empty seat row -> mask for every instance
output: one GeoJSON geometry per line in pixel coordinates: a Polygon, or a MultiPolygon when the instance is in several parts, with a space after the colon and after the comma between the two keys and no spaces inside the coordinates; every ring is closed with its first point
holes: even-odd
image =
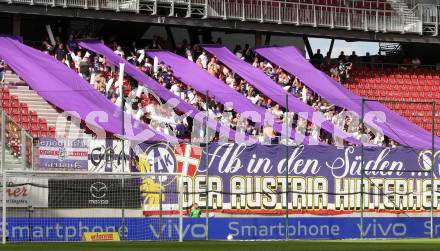
{"type": "Polygon", "coordinates": [[[27,131],[33,137],[55,137],[56,131],[54,127],[48,127],[46,120],[43,118],[39,118],[37,112],[29,110],[27,103],[20,103],[17,96],[13,95],[10,95],[8,88],[1,88],[1,102],[2,110],[9,116],[13,123],[17,124],[21,128],[27,131]]]}
{"type": "MultiPolygon", "coordinates": [[[[440,72],[430,69],[411,69],[389,68],[382,69],[356,68],[352,72],[346,87],[361,96],[373,99],[382,100],[384,105],[398,113],[414,123],[430,132],[432,129],[433,115],[432,111],[433,107],[431,102],[434,100],[440,101],[440,72]],[[420,101],[420,103],[413,103],[407,101],[420,101]],[[396,101],[400,100],[401,102],[387,102],[391,100],[396,101]]],[[[435,124],[440,124],[440,112],[434,113],[434,117],[435,124]]],[[[440,127],[434,131],[436,135],[440,135],[440,127]]]]}

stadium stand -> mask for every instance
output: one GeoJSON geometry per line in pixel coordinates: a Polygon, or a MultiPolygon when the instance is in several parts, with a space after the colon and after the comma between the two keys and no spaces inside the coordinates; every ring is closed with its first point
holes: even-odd
{"type": "MultiPolygon", "coordinates": [[[[159,101],[164,102],[170,94],[182,99],[201,110],[206,111],[203,91],[189,89],[182,77],[184,73],[175,74],[174,69],[167,64],[157,62],[155,67],[152,63],[157,55],[161,61],[160,55],[153,51],[146,53],[142,50],[124,50],[116,44],[111,44],[113,52],[129,61],[118,60],[116,56],[110,61],[113,65],[122,62],[126,63],[130,69],[130,75],[136,75],[137,80],[143,80],[138,82],[131,78],[125,76],[124,83],[125,97],[135,97],[134,102],[125,107],[134,116],[151,125],[157,130],[167,134],[171,131],[177,131],[176,124],[183,124],[183,132],[179,137],[188,139],[191,125],[185,120],[179,121],[178,117],[186,109],[177,112],[168,119],[178,121],[173,123],[161,123],[151,124],[151,118],[145,117],[146,113],[139,113],[140,110],[147,110],[154,97],[138,88],[138,83],[144,82],[140,73],[145,73],[156,80],[150,83],[161,83],[152,89],[165,88],[159,92],[168,93],[159,101]],[[185,93],[191,92],[199,101],[192,102],[185,93]],[[138,67],[132,67],[129,62],[138,67]]],[[[420,100],[436,95],[431,93],[424,97],[424,92],[436,90],[432,85],[440,78],[434,70],[414,69],[396,71],[390,68],[385,69],[355,68],[347,70],[348,76],[347,87],[362,96],[377,99],[388,97],[401,96],[403,100],[420,100]],[[414,92],[410,94],[404,91],[407,87],[403,84],[401,88],[391,87],[387,84],[404,82],[406,79],[418,84],[414,92]]],[[[340,130],[351,135],[358,140],[378,145],[395,146],[396,142],[386,136],[373,137],[372,128],[367,128],[366,133],[360,133],[360,128],[350,123],[355,117],[338,117],[339,113],[344,110],[319,96],[295,76],[289,74],[281,68],[256,56],[255,52],[246,45],[243,50],[238,45],[234,51],[236,57],[241,58],[260,70],[282,87],[284,91],[288,91],[309,106],[311,110],[319,111],[340,130]]],[[[229,68],[204,51],[198,46],[181,47],[178,53],[194,62],[210,75],[223,80],[215,83],[225,83],[246,97],[252,103],[266,110],[280,120],[280,125],[284,120],[284,110],[280,100],[276,103],[269,97],[251,85],[237,73],[233,67],[229,68]]],[[[56,58],[75,70],[89,82],[96,89],[107,96],[114,103],[118,103],[119,95],[115,83],[118,82],[115,67],[107,63],[109,59],[102,57],[95,57],[93,52],[66,48],[59,46],[45,51],[54,54],[56,58]],[[98,70],[103,70],[102,74],[95,74],[98,70]]],[[[221,116],[225,111],[224,103],[209,97],[208,100],[210,117],[244,134],[258,136],[260,142],[265,142],[264,128],[256,125],[253,121],[245,120],[242,125],[238,121],[236,110],[231,117],[225,118],[221,116]]],[[[426,104],[402,105],[395,102],[387,106],[428,130],[433,115],[428,114],[430,110],[426,104]]],[[[297,116],[295,130],[325,143],[339,145],[348,143],[336,142],[331,139],[325,131],[332,132],[330,127],[324,127],[322,131],[312,123],[299,120],[297,116]]],[[[44,136],[53,131],[51,117],[55,113],[47,113],[43,110],[38,112],[47,116],[42,120],[37,118],[34,122],[43,122],[39,124],[25,123],[24,128],[29,127],[29,132],[34,136],[44,136]]],[[[36,97],[27,87],[14,88],[20,92],[19,96],[32,102],[32,98],[25,95],[36,97]]],[[[272,136],[279,137],[281,133],[280,128],[272,128],[272,136]]],[[[12,108],[12,117],[17,119],[23,117],[12,108]]],[[[82,48],[87,48],[87,44],[82,44],[82,48]]],[[[301,102],[291,108],[296,109],[301,102]]],[[[31,102],[28,107],[34,109],[31,102]]],[[[12,105],[18,106],[15,100],[12,105]]],[[[155,117],[159,118],[166,113],[155,117]]]]}
{"type": "MultiPolygon", "coordinates": [[[[90,49],[91,51],[105,56],[105,59],[115,65],[120,64],[124,64],[126,73],[139,82],[133,89],[126,83],[127,91],[124,87],[124,95],[133,98],[128,98],[127,106],[127,111],[133,114],[138,120],[147,113],[144,109],[139,109],[139,98],[148,94],[144,91],[150,90],[161,98],[163,105],[169,101],[176,100],[174,109],[183,114],[183,113],[196,120],[201,124],[204,124],[205,117],[206,113],[199,110],[204,108],[207,101],[205,101],[203,95],[195,93],[200,99],[201,105],[194,106],[177,94],[169,90],[172,86],[171,81],[176,81],[172,76],[168,69],[160,69],[163,74],[161,81],[156,73],[155,77],[159,82],[154,81],[143,72],[127,61],[119,56],[123,55],[122,50],[118,55],[118,50],[114,52],[100,42],[94,41],[83,41],[78,44],[83,48],[90,49]],[[133,111],[133,104],[135,108],[133,111]]],[[[150,110],[150,119],[158,121],[157,125],[152,127],[159,131],[165,129],[164,133],[170,134],[169,127],[175,132],[180,121],[184,119],[187,129],[184,134],[190,135],[193,129],[188,126],[187,117],[182,117],[175,115],[171,118],[167,119],[164,114],[156,112],[159,107],[155,105],[155,113],[160,115],[156,117],[150,110]]],[[[207,123],[210,128],[215,131],[222,131],[221,124],[218,126],[211,113],[211,115],[207,123]]],[[[227,137],[234,140],[236,132],[231,129],[227,137]]],[[[109,74],[101,74],[93,70],[93,80],[97,77],[108,75],[109,74]]],[[[119,95],[119,93],[113,93],[107,92],[106,95],[109,96],[119,95]]],[[[116,85],[112,85],[109,91],[115,91],[116,85]]],[[[98,85],[94,81],[90,81],[93,86],[98,85]]],[[[143,98],[141,99],[148,102],[149,99],[143,98]]],[[[108,77],[105,82],[108,83],[110,79],[108,77]]],[[[87,73],[82,75],[89,75],[87,73]]],[[[143,107],[142,102],[140,103],[143,107]]]]}
{"type": "MultiPolygon", "coordinates": [[[[182,82],[176,80],[176,78],[172,76],[173,74],[172,70],[168,67],[161,63],[158,70],[153,70],[153,74],[149,72],[157,81],[170,90],[176,91],[176,88],[182,89],[180,94],[177,96],[181,96],[184,92],[188,92],[185,88],[182,82]]],[[[255,125],[250,123],[247,121],[237,122],[242,119],[236,113],[227,119],[230,121],[223,121],[231,127],[240,130],[248,135],[255,135],[259,132],[264,134],[264,130],[260,127],[261,128],[255,128],[255,125]],[[241,125],[237,123],[244,123],[241,125]]],[[[120,47],[116,46],[114,53],[95,43],[86,41],[84,42],[80,42],[80,47],[89,49],[93,48],[93,51],[106,54],[104,55],[114,58],[109,60],[114,64],[122,62],[116,58],[115,54],[124,55],[133,55],[133,52],[125,54],[120,47]]],[[[224,107],[221,106],[212,99],[209,102],[209,113],[212,119],[217,119],[221,121],[226,118],[221,116],[224,112],[224,107]],[[216,116],[220,115],[220,117],[216,116]]],[[[290,103],[295,103],[298,105],[292,106],[294,111],[307,111],[311,112],[313,109],[302,103],[295,100],[293,97],[290,103]]],[[[196,105],[201,109],[205,106],[204,95],[200,93],[196,93],[195,96],[202,100],[193,102],[185,95],[182,97],[188,101],[186,102],[191,102],[196,105]]],[[[92,75],[92,85],[97,89],[105,90],[104,88],[100,88],[98,83],[94,83],[95,79],[100,79],[102,74],[96,75],[96,72],[85,72],[81,75],[87,76],[92,75]]],[[[268,111],[274,115],[279,120],[283,118],[281,109],[278,114],[272,109],[280,106],[275,105],[268,105],[267,108],[273,108],[268,111]]],[[[143,61],[144,55],[137,55],[133,57],[130,57],[132,63],[139,63],[143,61]],[[133,58],[141,58],[141,60],[137,62],[137,60],[133,60],[133,58]]],[[[327,135],[331,135],[335,127],[328,123],[324,123],[323,128],[328,131],[327,135]]],[[[127,91],[127,96],[134,96],[136,92],[138,97],[142,97],[142,91],[138,92],[138,89],[134,89],[132,94],[127,91]]],[[[338,129],[336,129],[337,134],[345,136],[344,138],[347,138],[349,142],[354,143],[358,142],[355,140],[351,140],[349,135],[343,135],[343,131],[337,132],[338,129]]],[[[104,92],[107,96],[112,97],[113,102],[117,102],[118,98],[114,95],[118,93],[112,93],[104,92]]],[[[166,129],[170,126],[161,126],[161,123],[157,123],[156,130],[166,129]]],[[[128,65],[130,68],[129,74],[133,76],[135,70],[132,66],[128,65]]],[[[212,67],[215,63],[213,62],[207,63],[206,62],[206,66],[212,67]]],[[[284,99],[284,95],[280,93],[279,97],[274,98],[276,99],[284,99]]],[[[276,130],[279,134],[281,128],[276,125],[276,130]]],[[[158,90],[158,86],[154,84],[153,91],[158,90]]],[[[158,93],[160,97],[164,94],[162,90],[158,93]]],[[[230,95],[227,93],[216,93],[219,95],[230,95]]],[[[264,141],[264,135],[260,136],[260,141],[264,141]]],[[[135,109],[133,115],[137,114],[141,108],[136,111],[135,109]]],[[[106,68],[106,66],[99,65],[98,68],[106,68]]],[[[139,106],[139,100],[137,100],[135,106],[139,106]]],[[[302,128],[303,126],[305,132],[306,123],[303,123],[302,128]]],[[[212,77],[208,74],[208,78],[210,77],[209,81],[212,81],[212,77]]],[[[108,77],[105,83],[109,83],[110,79],[108,77]]],[[[149,55],[155,55],[153,51],[152,53],[148,52],[149,55]]],[[[139,80],[142,77],[138,75],[136,78],[139,80]]],[[[147,59],[146,63],[153,61],[147,59]]],[[[96,58],[91,60],[96,62],[96,58]]],[[[106,61],[108,58],[105,60],[97,60],[100,61],[106,61]]],[[[147,81],[142,81],[142,83],[149,82],[147,81]]],[[[90,55],[90,53],[86,53],[85,55],[90,55]]],[[[309,118],[313,117],[310,114],[309,118]]],[[[186,127],[190,130],[192,128],[186,127]]],[[[143,116],[142,113],[139,117],[143,116]]],[[[81,53],[77,54],[81,56],[81,53]]],[[[149,65],[147,68],[151,68],[149,65]]],[[[103,74],[109,76],[111,76],[107,74],[103,74]]],[[[111,81],[111,84],[115,81],[111,81]]],[[[294,136],[294,133],[291,134],[294,136]]],[[[80,60],[76,60],[79,62],[80,60]]],[[[142,105],[142,101],[140,104],[142,105]]],[[[277,123],[281,123],[281,121],[277,123]]],[[[339,144],[343,144],[342,142],[339,144]]],[[[131,109],[130,107],[127,108],[131,109]]]]}
{"type": "MultiPolygon", "coordinates": [[[[218,65],[216,61],[211,59],[206,65],[210,69],[207,71],[199,65],[193,62],[188,62],[188,59],[164,50],[161,51],[148,51],[147,54],[151,57],[156,57],[165,64],[172,67],[174,75],[183,82],[187,83],[200,92],[206,94],[211,98],[219,101],[218,111],[220,111],[217,116],[221,115],[220,120],[233,126],[245,133],[254,135],[261,129],[257,127],[265,124],[262,121],[275,119],[281,122],[280,109],[277,115],[270,112],[266,112],[266,108],[255,102],[244,92],[238,88],[229,85],[225,85],[225,79],[216,79],[219,77],[218,72],[228,70],[223,66],[223,70],[219,69],[220,65],[218,65]],[[262,120],[261,122],[253,116],[247,121],[243,121],[246,126],[240,126],[240,114],[245,115],[249,111],[255,111],[262,120]],[[231,117],[223,116],[224,113],[228,103],[233,104],[231,117]],[[191,72],[194,74],[187,74],[191,72]]],[[[283,129],[280,123],[274,123],[273,127],[274,131],[280,134],[283,129]]],[[[265,141],[264,130],[262,135],[260,135],[260,141],[265,141]]],[[[295,136],[293,130],[290,137],[295,136]]]]}
{"type": "MultiPolygon", "coordinates": [[[[284,70],[303,83],[316,94],[307,100],[315,106],[323,106],[319,103],[330,101],[332,106],[335,105],[335,109],[336,113],[332,115],[331,111],[325,111],[337,121],[336,123],[344,128],[352,123],[341,124],[342,121],[338,121],[337,117],[338,110],[343,109],[347,109],[355,113],[354,117],[360,117],[362,112],[367,113],[371,111],[380,112],[386,116],[386,123],[379,125],[380,131],[393,140],[405,145],[410,145],[414,147],[426,147],[430,145],[431,141],[431,134],[402,119],[394,114],[380,103],[372,101],[362,102],[361,97],[354,95],[343,86],[314,68],[310,63],[305,60],[301,54],[294,47],[272,47],[268,48],[260,48],[255,51],[272,62],[279,64],[278,71],[284,70]],[[414,135],[419,135],[411,140],[406,139],[401,135],[414,135]]],[[[374,143],[376,140],[381,146],[383,139],[375,139],[379,134],[371,122],[367,122],[367,128],[368,142],[374,143]]],[[[340,65],[340,70],[347,71],[342,73],[345,79],[348,74],[348,69],[343,65],[351,63],[344,63],[345,59],[341,56],[340,65]]],[[[364,136],[358,133],[359,130],[352,131],[359,137],[364,136]]]]}
{"type": "MultiPolygon", "coordinates": [[[[348,240],[339,243],[352,248],[385,239],[387,248],[403,248],[389,239],[439,237],[440,161],[440,113],[433,100],[440,102],[440,65],[439,61],[440,1],[404,0],[104,0],[0,0],[0,87],[2,174],[2,242],[60,242],[61,249],[75,241],[128,241],[140,249],[157,247],[186,248],[170,241],[191,241],[185,246],[190,250],[199,245],[217,250],[235,246],[263,250],[266,242],[273,246],[265,249],[307,248],[319,242],[320,249],[333,249],[319,239],[348,240]],[[272,240],[294,240],[295,244],[278,244],[272,240]],[[357,43],[371,42],[367,48],[358,48],[357,43]],[[313,240],[306,244],[301,239],[313,240]]],[[[428,247],[424,240],[399,242],[408,249],[413,242],[421,249],[428,247]]],[[[99,246],[85,244],[77,248],[89,250],[99,246]]],[[[33,249],[34,244],[22,246],[33,249]]]]}
{"type": "MultiPolygon", "coordinates": [[[[6,119],[8,126],[6,126],[6,142],[8,146],[7,162],[14,168],[22,168],[20,160],[12,160],[11,155],[21,159],[21,148],[22,134],[24,133],[33,138],[44,137],[57,137],[62,138],[68,135],[74,135],[78,138],[90,138],[91,136],[84,133],[84,131],[77,125],[59,112],[51,105],[34,91],[29,88],[20,78],[8,69],[5,73],[4,87],[1,88],[1,100],[2,108],[6,113],[6,119]]],[[[31,163],[31,154],[30,143],[26,153],[26,159],[27,163],[31,163]]]]}
{"type": "MultiPolygon", "coordinates": [[[[355,67],[352,71],[350,80],[348,81],[347,88],[360,95],[368,98],[382,100],[399,100],[403,102],[386,103],[387,106],[426,130],[430,131],[432,126],[432,104],[416,103],[408,103],[408,101],[430,101],[434,100],[439,101],[440,97],[439,87],[440,83],[440,74],[437,70],[420,68],[414,68],[414,66],[406,66],[403,68],[391,67],[379,68],[355,67]]],[[[437,116],[434,123],[438,124],[440,121],[437,116]]],[[[435,133],[439,136],[440,130],[437,129],[435,133]]]]}
{"type": "MultiPolygon", "coordinates": [[[[85,126],[82,121],[79,125],[77,120],[66,114],[62,113],[62,111],[51,104],[33,90],[9,68],[5,73],[4,87],[1,88],[1,100],[2,108],[6,113],[6,119],[7,123],[6,130],[6,142],[7,146],[6,153],[6,163],[13,169],[21,169],[23,165],[21,158],[21,150],[22,134],[25,133],[32,140],[42,137],[73,138],[76,139],[90,139],[94,137],[93,132],[85,126]]],[[[28,164],[32,164],[30,144],[26,152],[26,160],[28,164]]]]}

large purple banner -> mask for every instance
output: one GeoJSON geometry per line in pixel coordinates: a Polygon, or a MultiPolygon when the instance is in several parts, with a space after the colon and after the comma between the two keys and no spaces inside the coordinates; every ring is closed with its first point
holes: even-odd
{"type": "MultiPolygon", "coordinates": [[[[298,210],[323,214],[335,214],[360,210],[362,200],[365,210],[378,211],[388,210],[419,211],[431,209],[432,186],[431,181],[431,166],[432,156],[430,150],[418,150],[411,148],[401,148],[353,147],[340,148],[332,146],[304,146],[223,144],[209,144],[209,146],[194,146],[182,144],[174,147],[161,143],[152,145],[144,145],[142,153],[137,154],[138,160],[132,170],[154,173],[169,173],[182,172],[186,174],[183,178],[184,198],[184,206],[188,209],[194,202],[205,209],[207,200],[208,206],[213,212],[232,213],[267,213],[272,214],[285,213],[286,206],[294,212],[298,210]],[[206,197],[206,183],[208,183],[208,200],[206,197]]],[[[156,185],[156,190],[160,187],[166,194],[176,190],[176,181],[169,177],[162,177],[163,181],[149,180],[149,187],[156,185]]],[[[438,201],[439,169],[437,163],[434,167],[434,197],[432,203],[436,210],[438,201]]],[[[147,189],[144,193],[144,211],[154,211],[159,203],[159,198],[152,203],[148,194],[152,192],[147,189]]],[[[163,199],[164,209],[173,209],[166,206],[176,200],[171,194],[163,199]]]]}
{"type": "MultiPolygon", "coordinates": [[[[403,117],[387,108],[387,107],[376,101],[368,101],[364,103],[363,109],[362,107],[361,97],[356,95],[342,85],[338,83],[323,72],[320,71],[307,61],[299,50],[291,46],[283,47],[268,47],[256,49],[257,53],[274,63],[282,67],[283,69],[297,77],[315,92],[333,104],[347,109],[358,114],[358,116],[363,113],[383,113],[386,119],[381,122],[377,121],[374,126],[378,126],[385,134],[403,145],[414,147],[431,147],[433,138],[431,133],[417,126],[403,117]]],[[[440,144],[440,140],[437,136],[435,139],[436,144],[440,144]]]]}

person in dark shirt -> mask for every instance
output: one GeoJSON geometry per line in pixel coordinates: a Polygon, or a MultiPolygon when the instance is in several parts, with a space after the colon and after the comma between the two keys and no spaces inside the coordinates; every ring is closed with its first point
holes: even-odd
{"type": "Polygon", "coordinates": [[[79,72],[85,79],[89,80],[90,78],[90,65],[88,61],[89,58],[88,57],[84,57],[81,61],[79,65],[79,72]]]}
{"type": "Polygon", "coordinates": [[[323,58],[323,54],[322,56],[320,49],[318,49],[316,53],[313,55],[312,60],[312,64],[316,66],[320,66],[322,64],[324,56],[323,58]]]}
{"type": "Polygon", "coordinates": [[[64,58],[65,60],[66,52],[64,48],[64,46],[61,42],[56,49],[55,54],[56,59],[60,61],[62,61],[64,58]]]}
{"type": "Polygon", "coordinates": [[[366,67],[371,68],[372,59],[369,52],[368,51],[364,57],[363,56],[363,61],[366,67]]]}
{"type": "Polygon", "coordinates": [[[172,70],[169,66],[166,71],[162,73],[163,80],[165,84],[165,86],[168,90],[169,89],[171,88],[173,84],[173,79],[172,70]]]}
{"type": "Polygon", "coordinates": [[[340,60],[340,63],[338,67],[338,72],[339,80],[341,84],[345,84],[347,80],[347,67],[343,60],[340,60]]]}
{"type": "Polygon", "coordinates": [[[345,63],[346,59],[346,57],[344,53],[344,51],[341,51],[339,56],[338,57],[338,61],[342,61],[341,60],[345,63]]]}
{"type": "Polygon", "coordinates": [[[245,44],[245,47],[243,51],[244,57],[246,62],[252,62],[253,58],[254,58],[254,54],[252,50],[249,45],[250,44],[245,44]]]}
{"type": "Polygon", "coordinates": [[[371,57],[369,52],[368,51],[363,59],[364,62],[367,63],[371,63],[372,61],[371,57]]]}
{"type": "Polygon", "coordinates": [[[356,63],[358,61],[358,57],[355,52],[354,50],[351,55],[349,57],[349,62],[354,63],[356,63]]]}
{"type": "Polygon", "coordinates": [[[185,135],[186,131],[186,128],[184,124],[183,125],[183,121],[180,120],[176,126],[175,130],[176,132],[176,137],[180,139],[183,139],[185,135]]]}

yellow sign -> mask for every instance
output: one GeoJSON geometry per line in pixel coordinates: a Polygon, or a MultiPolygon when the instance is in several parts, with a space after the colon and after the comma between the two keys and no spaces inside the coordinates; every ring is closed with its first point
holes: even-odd
{"type": "Polygon", "coordinates": [[[97,241],[120,241],[120,237],[118,232],[85,232],[82,237],[82,241],[90,242],[97,241]]]}

